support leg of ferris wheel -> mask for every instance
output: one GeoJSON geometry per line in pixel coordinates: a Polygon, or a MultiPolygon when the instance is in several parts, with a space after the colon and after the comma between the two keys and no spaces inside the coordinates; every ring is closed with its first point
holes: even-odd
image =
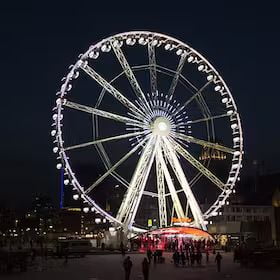
{"type": "Polygon", "coordinates": [[[157,152],[157,156],[161,164],[161,165],[168,188],[170,192],[170,193],[174,208],[178,218],[181,219],[185,218],[184,212],[180,201],[175,188],[170,174],[165,161],[162,153],[161,148],[159,148],[157,152]]]}
{"type": "Polygon", "coordinates": [[[130,183],[119,210],[117,215],[117,219],[123,223],[124,230],[127,232],[132,225],[134,221],[143,192],[154,160],[157,143],[158,142],[157,137],[151,136],[146,145],[141,155],[130,183]]]}
{"type": "Polygon", "coordinates": [[[159,218],[159,222],[160,228],[165,227],[167,227],[167,213],[166,204],[165,187],[164,174],[162,169],[161,164],[159,160],[158,155],[156,155],[156,166],[157,180],[158,200],[159,218]]]}
{"type": "Polygon", "coordinates": [[[185,193],[186,197],[189,202],[190,209],[193,215],[194,222],[193,224],[197,227],[206,230],[206,228],[201,210],[192,192],[184,173],[180,163],[174,150],[171,144],[167,138],[163,137],[164,146],[165,148],[164,150],[168,159],[181,186],[185,193]]]}

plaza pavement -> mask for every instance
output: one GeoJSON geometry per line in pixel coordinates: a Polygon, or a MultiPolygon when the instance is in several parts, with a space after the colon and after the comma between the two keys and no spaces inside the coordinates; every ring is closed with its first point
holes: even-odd
{"type": "MultiPolygon", "coordinates": [[[[37,264],[33,267],[29,267],[27,272],[23,273],[16,272],[8,275],[0,275],[0,279],[7,280],[21,279],[28,280],[117,280],[124,280],[124,274],[122,266],[123,258],[120,254],[114,255],[91,255],[84,258],[69,258],[68,263],[64,264],[64,259],[50,259],[42,262],[37,259],[37,264]]],[[[165,264],[151,264],[150,273],[150,280],[171,280],[175,279],[184,280],[214,279],[233,279],[240,280],[244,279],[249,280],[280,280],[280,269],[272,269],[240,268],[240,265],[232,262],[232,253],[223,254],[222,272],[218,273],[214,262],[214,256],[211,254],[209,264],[205,265],[205,256],[201,267],[175,267],[171,261],[171,254],[165,254],[166,260],[165,264]]],[[[133,266],[130,280],[142,280],[141,263],[145,255],[141,254],[130,254],[133,264],[133,266]]]]}

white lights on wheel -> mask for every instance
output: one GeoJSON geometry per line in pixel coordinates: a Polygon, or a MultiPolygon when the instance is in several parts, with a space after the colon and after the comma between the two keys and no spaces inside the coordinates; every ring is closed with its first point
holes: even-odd
{"type": "Polygon", "coordinates": [[[164,50],[170,50],[171,48],[171,44],[169,43],[167,43],[164,48],[166,49],[164,50]]]}
{"type": "Polygon", "coordinates": [[[178,49],[176,52],[177,55],[179,56],[183,54],[183,50],[182,49],[178,49]]]}
{"type": "Polygon", "coordinates": [[[219,85],[215,86],[214,90],[217,91],[218,91],[222,88],[220,87],[222,86],[219,85]]]}
{"type": "Polygon", "coordinates": [[[187,60],[189,63],[193,61],[194,59],[194,57],[193,56],[189,56],[187,59],[187,60]]]}
{"type": "Polygon", "coordinates": [[[62,168],[62,164],[60,163],[59,162],[56,166],[57,169],[61,169],[62,168]]]}
{"type": "Polygon", "coordinates": [[[126,40],[126,44],[132,46],[136,43],[136,39],[134,38],[127,38],[126,40]]]}
{"type": "Polygon", "coordinates": [[[146,38],[142,37],[140,37],[138,42],[139,42],[140,45],[145,45],[149,42],[148,41],[146,38]]]}
{"type": "Polygon", "coordinates": [[[65,185],[68,185],[70,183],[69,179],[65,179],[64,182],[65,185]]]}
{"type": "Polygon", "coordinates": [[[202,64],[198,66],[198,71],[202,71],[204,68],[204,64],[203,66],[202,64]]]}
{"type": "Polygon", "coordinates": [[[90,51],[88,56],[91,58],[96,59],[98,58],[99,54],[99,52],[95,51],[90,51]]]}
{"type": "MultiPolygon", "coordinates": [[[[240,172],[243,149],[243,139],[240,119],[235,102],[229,89],[214,67],[192,47],[172,37],[152,32],[138,31],[118,34],[107,38],[91,46],[85,53],[80,55],[77,62],[72,65],[57,95],[55,111],[53,110],[51,135],[57,160],[62,160],[55,167],[62,169],[63,182],[75,191],[74,200],[82,199],[82,211],[86,213],[90,211],[95,212],[96,224],[109,221],[115,226],[127,231],[142,230],[135,226],[143,200],[148,196],[158,204],[158,223],[161,228],[169,226],[170,213],[166,204],[167,195],[174,208],[174,216],[184,218],[190,215],[194,219],[188,225],[206,230],[207,219],[222,214],[221,208],[224,204],[228,205],[228,198],[231,194],[240,172]],[[93,172],[92,181],[87,184],[80,178],[79,169],[72,166],[75,162],[82,162],[85,149],[97,149],[97,158],[107,169],[98,176],[93,172]],[[226,155],[226,161],[220,161],[228,165],[227,177],[221,178],[211,172],[211,166],[197,159],[193,152],[204,148],[216,150],[226,155]],[[97,203],[100,189],[108,184],[108,177],[116,179],[111,187],[113,192],[120,192],[120,202],[112,214],[97,203]],[[198,179],[203,176],[207,183],[217,187],[217,196],[208,209],[202,211],[195,195],[197,188],[192,186],[205,181],[198,179]],[[71,126],[71,113],[74,109],[76,113],[87,115],[92,122],[94,129],[94,138],[83,142],[75,129],[75,125],[71,126]],[[102,91],[97,93],[98,104],[89,99],[78,98],[85,80],[102,91]],[[125,166],[132,156],[138,159],[131,178],[125,178],[125,166]],[[193,180],[184,167],[187,163],[198,173],[193,180]],[[106,128],[107,120],[113,123],[109,130],[110,134],[105,137],[100,131],[106,128]],[[187,81],[194,85],[192,94],[185,94],[187,81]],[[156,178],[156,186],[152,192],[148,189],[152,176],[156,178]],[[108,152],[114,154],[118,144],[128,150],[120,149],[113,161],[108,152]],[[111,73],[112,63],[118,63],[119,73],[111,73]],[[113,109],[109,104],[116,101],[122,105],[113,109]],[[133,52],[137,54],[137,63],[131,60],[133,52]],[[221,126],[221,135],[213,128],[218,123],[217,131],[221,126]],[[189,215],[185,215],[187,204],[189,208],[189,215]],[[213,141],[221,136],[221,143],[213,141]],[[221,101],[224,105],[214,109],[221,101]],[[216,102],[210,102],[210,98],[216,98],[216,102]],[[170,70],[168,64],[176,66],[170,70]],[[207,123],[208,130],[203,129],[207,123]],[[110,55],[102,54],[111,51],[110,55]],[[223,138],[223,133],[229,134],[223,138]],[[113,187],[118,183],[118,188],[113,187]]],[[[77,117],[77,122],[86,119],[77,117]]]]}
{"type": "Polygon", "coordinates": [[[154,39],[152,42],[152,46],[157,46],[159,42],[157,39],[154,39]]]}

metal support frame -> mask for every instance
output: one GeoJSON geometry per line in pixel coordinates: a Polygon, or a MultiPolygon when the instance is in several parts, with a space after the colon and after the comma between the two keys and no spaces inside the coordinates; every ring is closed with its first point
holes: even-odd
{"type": "Polygon", "coordinates": [[[134,221],[138,208],[139,204],[141,200],[148,176],[150,172],[155,155],[155,151],[157,150],[158,141],[157,137],[151,136],[147,143],[140,157],[134,173],[131,180],[129,187],[125,195],[117,215],[117,219],[123,223],[124,227],[130,229],[134,221]]]}
{"type": "Polygon", "coordinates": [[[167,221],[167,215],[166,200],[165,183],[164,178],[164,174],[162,168],[161,163],[159,159],[157,153],[156,156],[156,168],[157,180],[158,200],[159,217],[159,221],[160,227],[166,227],[168,226],[167,221]]]}
{"type": "Polygon", "coordinates": [[[192,156],[188,151],[184,149],[181,145],[174,141],[172,141],[173,146],[176,151],[184,158],[196,168],[206,177],[211,181],[218,187],[223,191],[227,190],[227,186],[218,178],[208,169],[192,156]]]}
{"type": "Polygon", "coordinates": [[[192,213],[194,221],[193,222],[196,226],[205,230],[206,230],[206,228],[201,210],[192,192],[188,182],[186,178],[180,163],[178,159],[174,149],[169,141],[166,137],[163,137],[164,147],[165,145],[165,151],[167,158],[170,163],[177,178],[182,188],[183,189],[187,199],[189,201],[190,209],[192,213]]]}

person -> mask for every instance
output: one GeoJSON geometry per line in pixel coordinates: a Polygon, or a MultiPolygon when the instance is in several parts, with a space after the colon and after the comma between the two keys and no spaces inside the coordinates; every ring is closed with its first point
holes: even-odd
{"type": "Polygon", "coordinates": [[[133,266],[131,259],[130,261],[130,256],[127,256],[124,261],[123,264],[123,265],[125,272],[125,280],[129,280],[132,267],[132,264],[133,266]]]}
{"type": "Polygon", "coordinates": [[[198,251],[197,254],[197,262],[200,266],[201,265],[202,259],[202,255],[201,251],[198,251]]]}
{"type": "Polygon", "coordinates": [[[146,257],[145,257],[142,263],[142,270],[144,278],[144,280],[148,280],[149,276],[149,263],[146,257]]]}
{"type": "Polygon", "coordinates": [[[182,266],[185,266],[186,261],[186,257],[183,251],[181,253],[180,259],[181,257],[182,266]]]}
{"type": "Polygon", "coordinates": [[[210,262],[209,261],[209,251],[207,249],[205,253],[206,253],[206,263],[210,262]]]}
{"type": "Polygon", "coordinates": [[[173,253],[173,257],[174,265],[177,266],[178,266],[179,262],[179,260],[180,256],[178,251],[176,251],[173,253]]]}
{"type": "Polygon", "coordinates": [[[123,242],[121,240],[120,247],[121,253],[124,258],[125,255],[125,250],[123,242]]]}
{"type": "Polygon", "coordinates": [[[195,256],[194,251],[191,251],[190,256],[191,266],[193,266],[195,261],[195,256]]]}
{"type": "Polygon", "coordinates": [[[158,254],[157,256],[157,251],[155,250],[153,254],[154,264],[158,263],[157,262],[157,260],[158,254]]]}
{"type": "Polygon", "coordinates": [[[190,251],[186,250],[186,256],[185,254],[186,257],[186,261],[188,267],[190,264],[190,257],[189,252],[190,251]]]}
{"type": "Polygon", "coordinates": [[[221,270],[221,264],[222,256],[219,251],[216,256],[215,261],[217,264],[217,271],[220,272],[221,270]]]}
{"type": "Polygon", "coordinates": [[[147,254],[148,262],[151,263],[152,256],[152,252],[149,248],[147,251],[147,254]]]}

